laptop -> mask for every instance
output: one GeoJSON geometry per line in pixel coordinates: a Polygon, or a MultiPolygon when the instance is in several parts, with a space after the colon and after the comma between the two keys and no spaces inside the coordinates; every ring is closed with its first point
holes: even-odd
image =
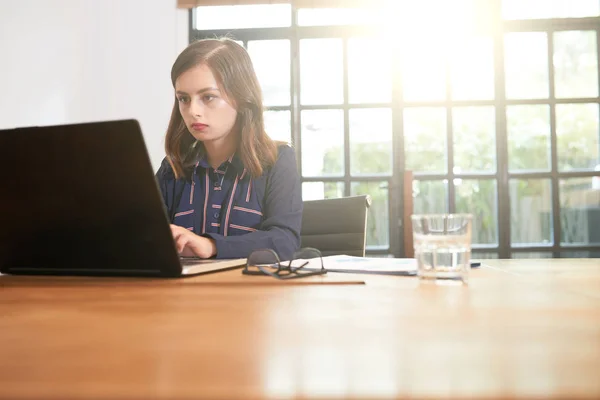
{"type": "Polygon", "coordinates": [[[136,120],[111,121],[54,126],[20,128],[0,131],[0,249],[0,274],[36,274],[176,277],[224,270],[244,266],[246,259],[183,259],[179,257],[173,240],[165,207],[154,174],[139,124],[136,120]]]}

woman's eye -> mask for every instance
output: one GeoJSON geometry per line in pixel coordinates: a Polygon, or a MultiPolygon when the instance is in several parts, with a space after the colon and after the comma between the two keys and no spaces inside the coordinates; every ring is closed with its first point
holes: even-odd
{"type": "Polygon", "coordinates": [[[210,101],[217,97],[216,96],[209,94],[203,96],[204,101],[208,102],[209,101],[210,101]]]}
{"type": "Polygon", "coordinates": [[[180,97],[179,96],[178,101],[181,103],[185,104],[189,102],[189,99],[185,97],[180,97]]]}

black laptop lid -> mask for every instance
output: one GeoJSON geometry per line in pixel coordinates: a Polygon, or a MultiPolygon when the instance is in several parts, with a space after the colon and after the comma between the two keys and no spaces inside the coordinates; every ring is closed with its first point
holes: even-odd
{"type": "Polygon", "coordinates": [[[126,274],[131,275],[178,275],[180,268],[164,208],[139,125],[135,119],[105,122],[45,127],[37,127],[0,131],[0,205],[0,271],[8,273],[126,274]]]}

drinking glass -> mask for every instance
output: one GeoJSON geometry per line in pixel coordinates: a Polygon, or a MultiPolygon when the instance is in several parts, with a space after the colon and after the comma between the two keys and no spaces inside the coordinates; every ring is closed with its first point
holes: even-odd
{"type": "Polygon", "coordinates": [[[413,237],[415,256],[417,260],[418,274],[419,278],[427,280],[449,279],[462,281],[467,284],[470,269],[472,224],[472,214],[429,214],[427,215],[412,215],[413,237]]]}

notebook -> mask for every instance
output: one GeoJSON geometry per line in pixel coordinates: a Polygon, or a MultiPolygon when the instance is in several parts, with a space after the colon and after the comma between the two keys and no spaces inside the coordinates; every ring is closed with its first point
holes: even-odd
{"type": "MultiPolygon", "coordinates": [[[[331,256],[322,257],[324,267],[327,271],[348,273],[371,274],[416,276],[418,267],[417,260],[413,258],[368,257],[360,257],[344,255],[335,255],[331,256]]],[[[293,260],[292,265],[299,265],[304,261],[308,261],[308,264],[304,268],[312,270],[319,269],[321,260],[313,258],[309,260],[293,260]]],[[[481,266],[481,262],[471,261],[470,268],[477,268],[481,266]]]]}
{"type": "Polygon", "coordinates": [[[240,267],[245,264],[246,259],[212,260],[189,259],[181,260],[176,250],[162,198],[154,174],[139,124],[134,119],[80,124],[0,130],[0,194],[0,272],[6,274],[117,275],[177,277],[240,267]]]}
{"type": "MultiPolygon", "coordinates": [[[[328,271],[334,272],[357,273],[365,273],[391,275],[400,275],[413,276],[417,274],[417,259],[409,258],[359,257],[344,255],[335,255],[331,256],[322,257],[324,267],[328,271]]],[[[308,260],[309,264],[303,268],[310,269],[316,269],[320,268],[321,259],[313,259],[308,260]]],[[[301,262],[298,260],[294,260],[293,264],[301,262]]]]}

